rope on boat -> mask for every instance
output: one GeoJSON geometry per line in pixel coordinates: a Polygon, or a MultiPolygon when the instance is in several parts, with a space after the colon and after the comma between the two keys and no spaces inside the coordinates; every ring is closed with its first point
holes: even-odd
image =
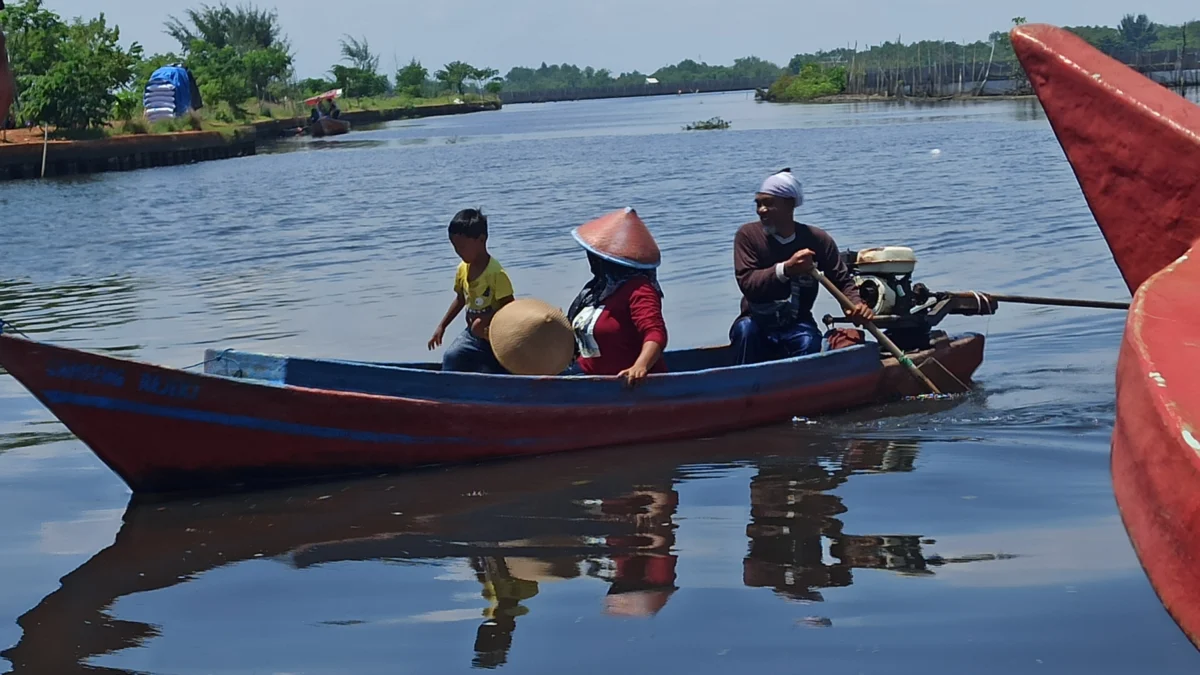
{"type": "MultiPolygon", "coordinates": [[[[236,369],[233,374],[233,377],[244,377],[244,372],[238,362],[227,355],[234,350],[231,347],[219,353],[216,357],[182,368],[182,370],[191,370],[212,363],[224,360],[228,361],[234,365],[236,369]]],[[[11,321],[0,319],[0,334],[10,331],[28,340],[34,340],[11,321]]]]}
{"type": "Polygon", "coordinates": [[[0,319],[0,334],[4,333],[6,328],[10,329],[13,332],[28,340],[32,340],[33,339],[12,322],[0,319]]]}
{"type": "Polygon", "coordinates": [[[210,363],[214,363],[222,361],[227,361],[233,364],[236,368],[232,377],[244,377],[244,372],[238,362],[227,355],[234,350],[231,348],[227,348],[218,354],[213,358],[205,360],[187,367],[182,368],[182,370],[190,370],[204,366],[210,363]]]}
{"type": "Polygon", "coordinates": [[[990,315],[994,314],[991,308],[991,303],[987,302],[987,298],[984,294],[977,291],[973,290],[969,291],[977,303],[977,313],[981,315],[990,315]]]}

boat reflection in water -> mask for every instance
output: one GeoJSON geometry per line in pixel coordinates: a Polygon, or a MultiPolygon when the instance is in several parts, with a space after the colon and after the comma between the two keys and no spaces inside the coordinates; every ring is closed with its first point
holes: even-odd
{"type": "Polygon", "coordinates": [[[703,472],[751,467],[758,472],[750,481],[751,519],[745,531],[750,540],[743,564],[744,586],[772,588],[786,597],[820,601],[820,589],[851,585],[854,568],[930,573],[928,567],[948,561],[926,559],[919,536],[847,535],[838,516],[847,509],[832,491],[856,473],[910,471],[918,450],[916,442],[834,439],[775,427],[715,440],[552,456],[284,490],[163,503],[130,503],[115,542],[62,579],[61,587],[17,620],[24,632],[18,644],[1,653],[19,673],[125,673],[89,663],[93,658],[137,647],[151,647],[161,627],[115,618],[109,609],[122,597],[188,583],[205,572],[260,557],[275,557],[298,569],[344,561],[468,561],[487,603],[475,632],[472,662],[477,668],[505,665],[522,616],[536,606],[541,584],[586,576],[608,582],[602,611],[616,616],[652,616],[662,609],[677,590],[675,535],[680,500],[675,486],[703,472]],[[823,555],[823,541],[830,541],[830,556],[823,555]]]}

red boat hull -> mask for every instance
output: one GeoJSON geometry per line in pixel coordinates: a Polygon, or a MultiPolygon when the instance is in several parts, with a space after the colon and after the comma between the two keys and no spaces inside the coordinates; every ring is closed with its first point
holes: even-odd
{"type": "Polygon", "coordinates": [[[315,138],[345,134],[349,132],[351,127],[350,123],[344,120],[323,117],[318,121],[310,124],[309,129],[311,136],[315,138]]]}
{"type": "Polygon", "coordinates": [[[1012,41],[1126,282],[1133,294],[1116,373],[1116,419],[1112,443],[1112,481],[1123,521],[1144,570],[1167,610],[1194,644],[1200,647],[1200,472],[1200,430],[1200,322],[1194,309],[1200,290],[1200,249],[1195,248],[1200,234],[1200,107],[1092,48],[1068,31],[1041,24],[1014,28],[1012,41]]]}
{"type": "Polygon", "coordinates": [[[1012,45],[1028,75],[1131,293],[1146,279],[1191,249],[1200,233],[1200,107],[1092,47],[1072,32],[1046,25],[1024,25],[1012,30],[1012,45]]]}
{"type": "MultiPolygon", "coordinates": [[[[850,408],[899,395],[893,380],[895,368],[866,353],[832,356],[811,368],[811,383],[792,383],[785,389],[743,396],[724,393],[717,377],[708,396],[682,401],[666,399],[584,405],[544,403],[454,403],[281,385],[193,373],[0,335],[0,362],[136,492],[164,492],[283,482],[290,479],[381,471],[637,443],[700,437],[789,419],[793,415],[814,415],[850,408]],[[844,374],[837,364],[851,365],[856,371],[844,374]]],[[[971,335],[933,353],[965,382],[982,361],[983,336],[971,335]]]]}
{"type": "Polygon", "coordinates": [[[1200,442],[1200,323],[1193,310],[1195,301],[1200,295],[1200,257],[1189,255],[1148,279],[1136,293],[1118,363],[1117,416],[1112,445],[1112,469],[1114,489],[1123,520],[1141,562],[1163,604],[1193,643],[1200,647],[1200,442]]]}

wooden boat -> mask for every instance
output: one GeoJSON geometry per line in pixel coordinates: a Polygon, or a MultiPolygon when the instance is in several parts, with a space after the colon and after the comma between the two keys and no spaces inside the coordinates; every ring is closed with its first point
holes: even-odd
{"type": "MultiPolygon", "coordinates": [[[[532,377],[441,372],[439,364],[385,364],[298,358],[231,351],[207,351],[204,373],[169,368],[1,334],[0,363],[137,493],[225,489],[305,478],[373,472],[665,440],[695,438],[852,408],[921,393],[911,375],[873,343],[762,364],[729,366],[729,346],[670,352],[665,357],[671,373],[651,375],[641,387],[630,390],[614,377],[532,377]]],[[[918,365],[932,356],[965,383],[983,360],[984,336],[971,333],[952,339],[942,334],[926,349],[909,356],[918,365]]]]}
{"type": "Polygon", "coordinates": [[[1112,442],[1111,470],[1115,495],[1125,526],[1145,572],[1164,605],[1194,645],[1200,646],[1200,515],[1200,341],[1200,318],[1194,306],[1200,287],[1200,107],[1091,47],[1071,32],[1047,25],[1024,25],[1012,30],[1012,43],[1074,171],[1088,203],[1133,296],[1119,356],[1116,375],[1116,419],[1112,442]]]}
{"type": "Polygon", "coordinates": [[[316,122],[310,123],[309,128],[310,135],[315,138],[345,134],[349,132],[351,128],[350,122],[340,119],[336,119],[329,117],[321,117],[316,122]]]}

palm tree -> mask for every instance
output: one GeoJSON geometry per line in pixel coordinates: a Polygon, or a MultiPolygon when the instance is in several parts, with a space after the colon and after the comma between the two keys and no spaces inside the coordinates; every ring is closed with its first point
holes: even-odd
{"type": "Polygon", "coordinates": [[[1158,40],[1157,27],[1148,18],[1146,14],[1133,15],[1128,13],[1122,19],[1117,29],[1125,45],[1135,50],[1139,59],[1141,53],[1158,40]]]}
{"type": "Polygon", "coordinates": [[[443,69],[437,71],[434,75],[437,80],[442,82],[449,88],[456,91],[460,95],[464,95],[464,82],[472,78],[476,70],[473,66],[461,61],[455,61],[445,65],[443,69]]]}
{"type": "Polygon", "coordinates": [[[482,90],[485,82],[487,82],[497,77],[499,73],[498,70],[490,68],[476,68],[472,74],[472,78],[476,83],[477,88],[482,90]]]}
{"type": "Polygon", "coordinates": [[[191,23],[190,27],[172,15],[165,24],[167,33],[179,41],[184,52],[189,51],[193,40],[202,40],[218,48],[232,46],[241,54],[258,49],[277,47],[286,52],[291,48],[283,36],[276,11],[261,10],[252,5],[232,7],[223,2],[215,7],[202,5],[200,9],[189,9],[185,11],[186,18],[191,23]]]}
{"type": "Polygon", "coordinates": [[[350,62],[354,68],[367,73],[373,74],[377,72],[379,64],[379,56],[371,52],[368,42],[365,37],[360,41],[348,35],[348,41],[340,39],[341,51],[344,59],[350,62]]]}

